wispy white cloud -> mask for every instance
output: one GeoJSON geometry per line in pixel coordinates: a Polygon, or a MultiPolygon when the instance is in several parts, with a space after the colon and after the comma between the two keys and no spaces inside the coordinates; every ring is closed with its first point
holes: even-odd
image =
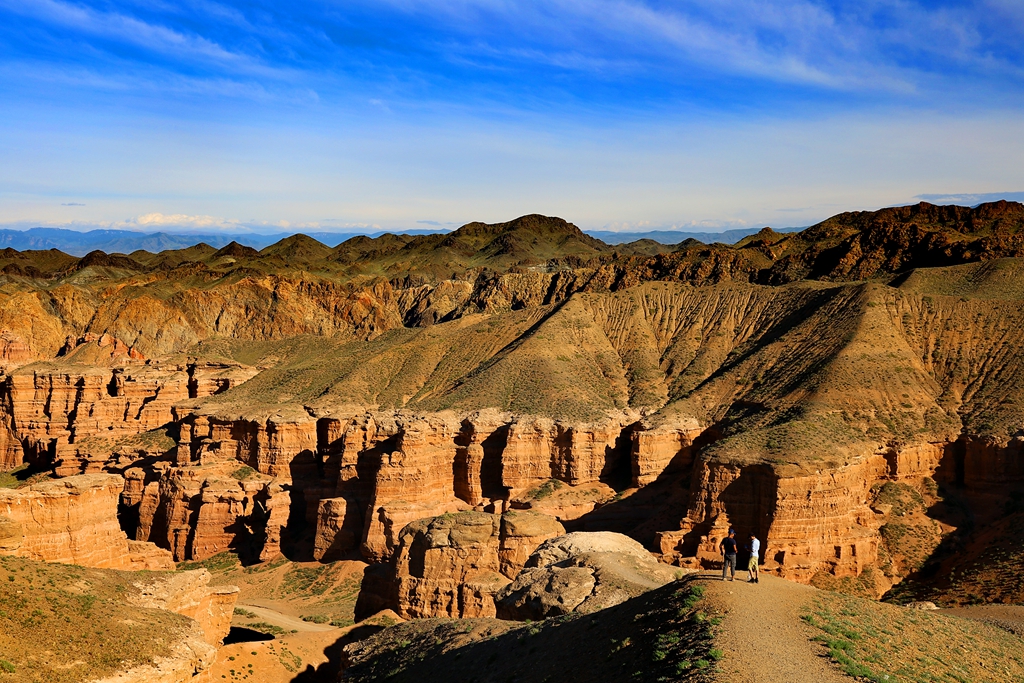
{"type": "Polygon", "coordinates": [[[1010,192],[982,193],[958,193],[936,194],[924,194],[918,195],[914,198],[936,204],[944,204],[975,205],[982,203],[1004,200],[1009,201],[1024,202],[1024,191],[1012,191],[1010,192]]]}
{"type": "Polygon", "coordinates": [[[448,23],[474,38],[456,44],[455,60],[502,53],[509,58],[593,71],[620,69],[628,65],[636,72],[699,66],[720,72],[829,88],[912,93],[922,85],[937,62],[1015,74],[1020,66],[1011,58],[997,56],[980,36],[987,10],[1001,12],[1008,18],[1024,15],[1018,0],[981,0],[958,7],[931,7],[909,0],[863,0],[834,6],[815,0],[723,0],[712,3],[687,0],[669,5],[641,0],[546,0],[542,2],[505,2],[498,0],[387,0],[390,5],[408,12],[445,17],[448,23]],[[520,46],[492,39],[511,34],[523,38],[520,46]]]}
{"type": "Polygon", "coordinates": [[[144,228],[178,227],[182,228],[237,227],[240,221],[215,217],[206,215],[197,215],[175,214],[167,215],[160,213],[149,213],[124,221],[124,226],[136,226],[144,228]]]}
{"type": "Polygon", "coordinates": [[[269,65],[250,54],[231,50],[204,36],[179,30],[157,23],[149,22],[129,14],[113,11],[101,11],[86,6],[54,0],[31,0],[27,2],[0,0],[0,7],[13,14],[32,17],[52,25],[58,25],[81,33],[107,38],[135,46],[145,51],[159,53],[185,62],[206,61],[238,73],[279,78],[288,76],[289,70],[269,65]]]}

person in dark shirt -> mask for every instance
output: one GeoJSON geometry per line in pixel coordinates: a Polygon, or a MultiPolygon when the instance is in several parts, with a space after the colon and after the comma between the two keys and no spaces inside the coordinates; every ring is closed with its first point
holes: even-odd
{"type": "Polygon", "coordinates": [[[731,577],[729,580],[734,581],[737,561],[737,543],[734,529],[730,529],[728,537],[724,538],[720,544],[720,549],[723,554],[723,565],[722,580],[726,581],[727,570],[731,569],[731,577]]]}

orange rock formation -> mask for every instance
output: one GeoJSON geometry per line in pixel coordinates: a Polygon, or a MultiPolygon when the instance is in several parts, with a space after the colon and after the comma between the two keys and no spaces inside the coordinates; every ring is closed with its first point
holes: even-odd
{"type": "Polygon", "coordinates": [[[7,537],[5,553],[37,560],[75,564],[92,567],[124,569],[174,569],[170,553],[150,543],[130,542],[117,523],[117,504],[125,482],[120,476],[106,474],[89,474],[40,483],[21,489],[0,489],[0,517],[7,519],[7,537]]]}
{"type": "Polygon", "coordinates": [[[135,585],[139,592],[130,595],[129,600],[135,606],[172,611],[195,620],[202,629],[207,643],[214,646],[220,646],[230,630],[233,612],[239,591],[236,586],[209,586],[211,575],[204,569],[163,574],[153,579],[140,579],[135,585]]]}
{"type": "Polygon", "coordinates": [[[468,511],[419,520],[407,525],[401,532],[394,558],[364,585],[357,607],[357,616],[366,616],[384,609],[391,609],[404,618],[443,616],[458,617],[483,617],[495,615],[494,596],[517,575],[534,549],[544,541],[564,533],[564,528],[554,519],[536,513],[511,511],[500,515],[468,511]]]}

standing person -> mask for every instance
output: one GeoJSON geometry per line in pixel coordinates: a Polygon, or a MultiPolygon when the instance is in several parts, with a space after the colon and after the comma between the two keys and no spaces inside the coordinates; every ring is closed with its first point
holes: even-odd
{"type": "Polygon", "coordinates": [[[731,569],[731,581],[735,581],[735,575],[737,560],[737,543],[735,537],[735,530],[730,527],[728,537],[724,538],[720,544],[720,549],[723,554],[723,564],[722,581],[726,580],[727,569],[731,569]]]}
{"type": "Polygon", "coordinates": [[[748,564],[748,570],[749,578],[748,582],[759,583],[759,571],[758,567],[760,542],[754,533],[750,533],[750,543],[749,541],[750,558],[748,564]]]}

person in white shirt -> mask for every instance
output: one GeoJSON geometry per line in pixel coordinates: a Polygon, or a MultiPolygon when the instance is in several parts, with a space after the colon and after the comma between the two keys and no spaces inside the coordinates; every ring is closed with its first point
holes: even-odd
{"type": "Polygon", "coordinates": [[[758,566],[759,558],[760,542],[754,533],[751,533],[749,546],[750,554],[750,558],[748,562],[748,570],[749,578],[748,582],[759,583],[759,573],[758,566]]]}

